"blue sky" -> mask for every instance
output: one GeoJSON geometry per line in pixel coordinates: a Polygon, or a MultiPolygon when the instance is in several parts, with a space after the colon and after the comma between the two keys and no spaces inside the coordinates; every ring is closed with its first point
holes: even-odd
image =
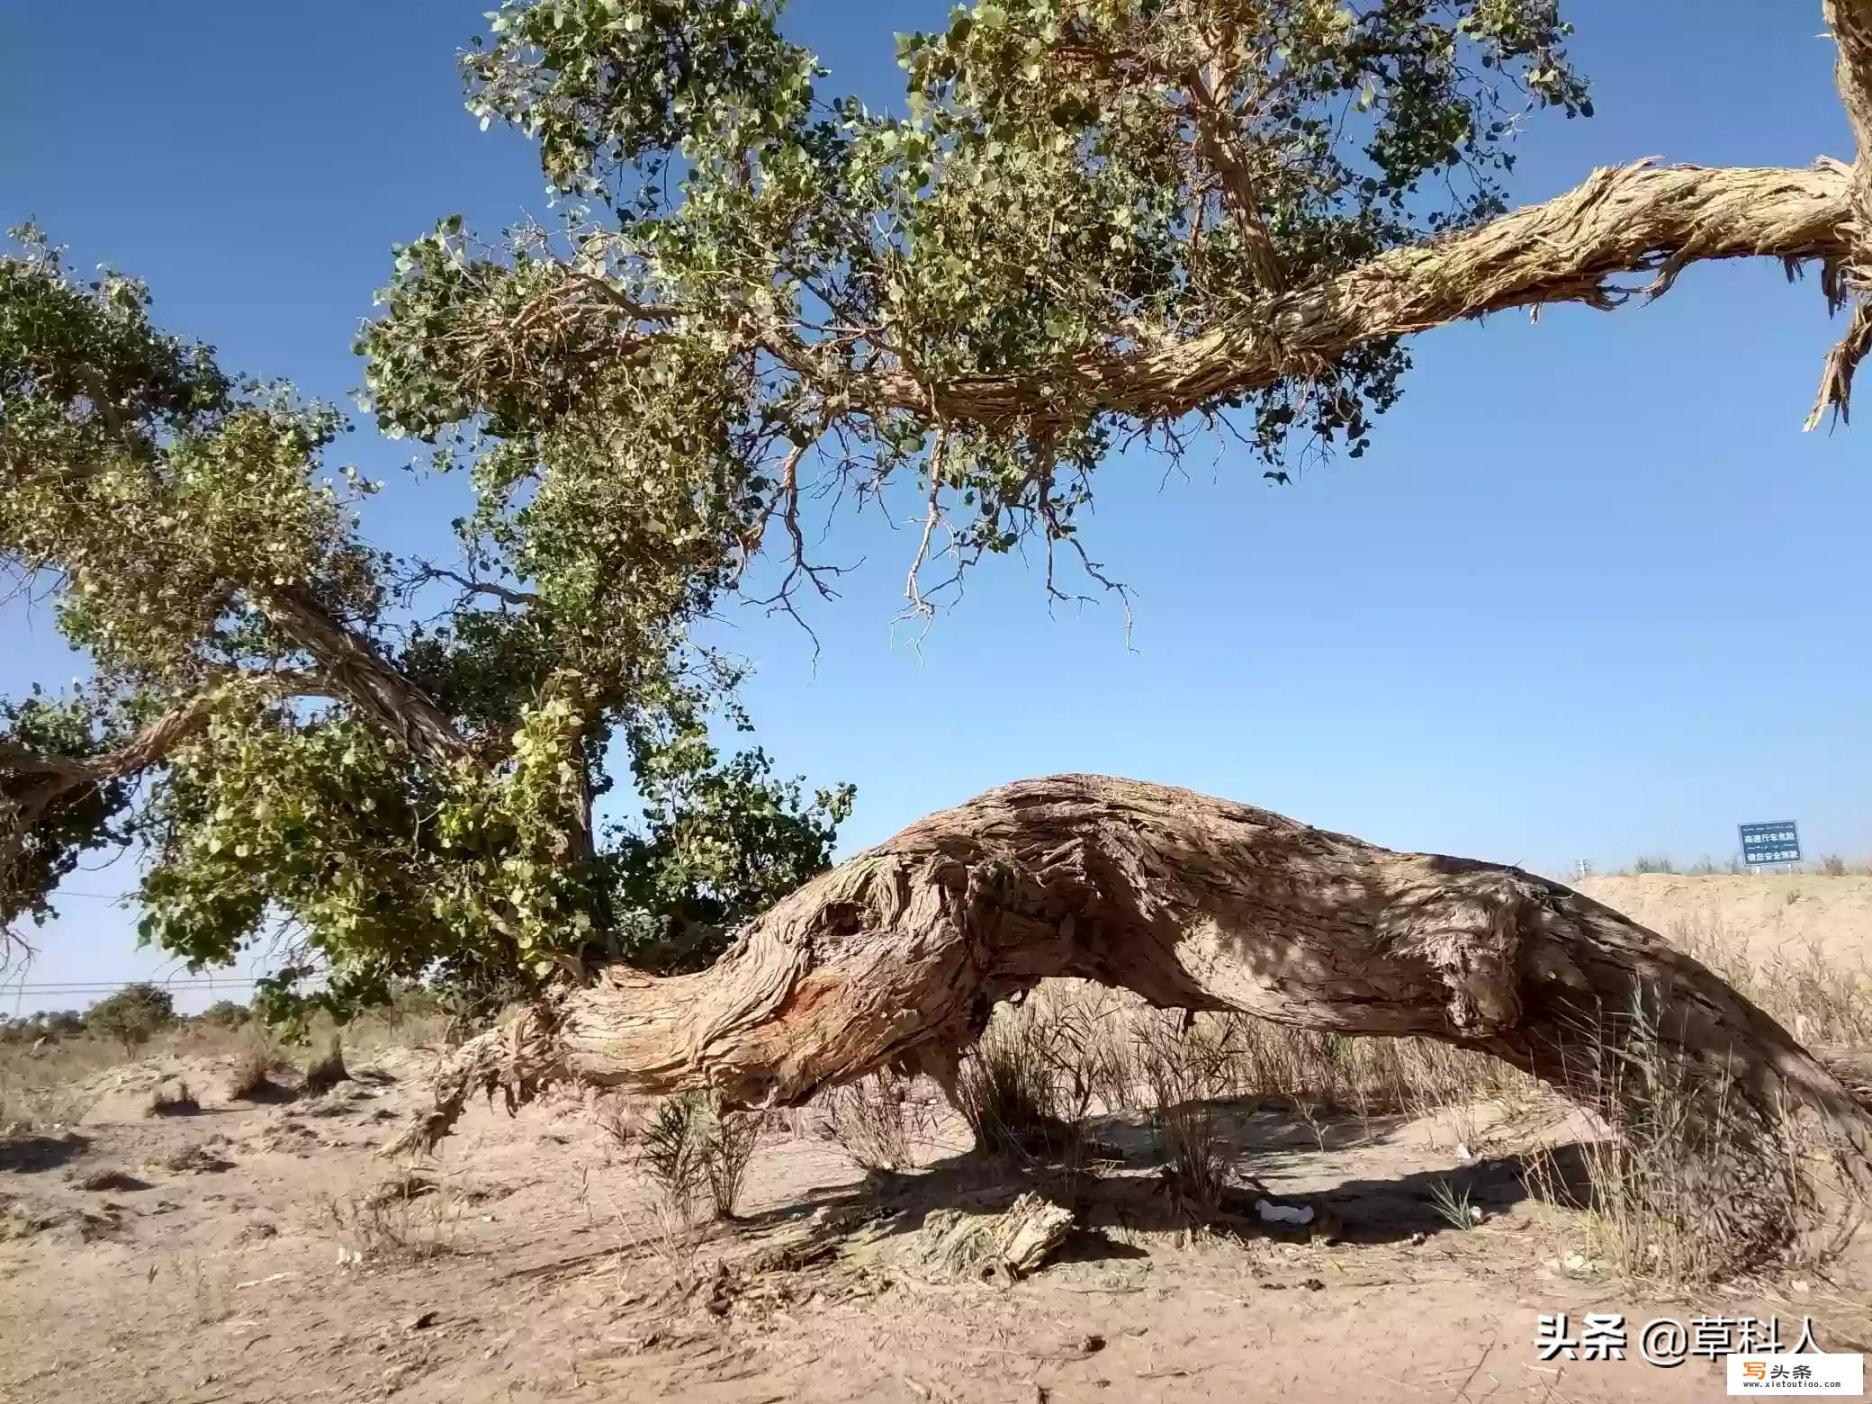
{"type": "MultiPolygon", "coordinates": [[[[1179,476],[1141,455],[1107,465],[1088,542],[1138,594],[1130,646],[1118,608],[1048,609],[1036,568],[1012,560],[985,568],[917,649],[891,631],[914,534],[846,519],[829,554],[864,561],[837,602],[810,611],[823,648],[753,608],[732,610],[717,636],[760,666],[749,695],[763,741],[784,768],[860,787],[848,850],[1000,781],[1061,769],[1094,770],[1191,785],[1399,847],[1457,852],[1563,873],[1577,857],[1616,866],[1640,852],[1728,856],[1740,820],[1796,818],[1811,853],[1872,854],[1871,767],[1867,432],[1800,433],[1824,353],[1837,332],[1812,281],[1790,287],[1774,264],[1694,268],[1665,300],[1607,315],[1566,308],[1439,331],[1415,342],[1417,367],[1363,460],[1338,460],[1278,490],[1239,449],[1192,455],[1179,476]]],[[[218,345],[226,364],[342,400],[362,379],[349,344],[389,266],[389,248],[454,210],[488,232],[545,203],[531,149],[508,133],[481,133],[462,109],[452,56],[481,25],[486,0],[262,6],[225,0],[8,6],[0,29],[0,221],[36,218],[85,265],[106,261],[149,280],[164,324],[218,345]]],[[[1514,197],[1538,200],[1576,183],[1592,167],[1648,156],[1715,164],[1797,164],[1851,153],[1816,2],[1574,0],[1575,56],[1595,82],[1596,119],[1535,118],[1521,145],[1514,197]]],[[[944,5],[796,0],[789,25],[834,71],[823,87],[886,103],[900,92],[890,33],[939,22],[944,5]]],[[[75,876],[66,917],[45,932],[31,980],[120,979],[166,967],[132,948],[131,917],[108,901],[135,877],[124,866],[75,876]]],[[[362,426],[339,456],[391,481],[368,522],[379,543],[444,553],[456,487],[402,475],[409,451],[362,426]]],[[[83,671],[46,624],[16,609],[0,618],[0,686],[11,692],[83,671]]]]}

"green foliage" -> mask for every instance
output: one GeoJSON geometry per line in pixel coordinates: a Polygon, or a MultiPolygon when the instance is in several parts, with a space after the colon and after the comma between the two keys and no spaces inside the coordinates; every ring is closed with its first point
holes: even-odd
{"type": "Polygon", "coordinates": [[[131,984],[91,1006],[84,1015],[86,1029],[95,1036],[115,1040],[129,1049],[142,1045],[174,1022],[173,998],[167,990],[147,982],[131,984]]]}
{"type": "Polygon", "coordinates": [[[248,1007],[228,999],[222,999],[211,1004],[197,1016],[199,1022],[216,1028],[235,1029],[247,1024],[252,1015],[248,1007]]]}
{"type": "Polygon", "coordinates": [[[1373,342],[1251,394],[1177,384],[1127,402],[1104,394],[1099,366],[1255,320],[1281,293],[1499,209],[1509,136],[1526,108],[1589,111],[1553,0],[1268,0],[987,0],[898,45],[908,91],[900,114],[818,96],[818,60],[781,33],[779,0],[506,0],[464,65],[472,111],[530,134],[560,198],[553,219],[482,246],[452,218],[398,251],[379,316],[360,337],[371,409],[386,432],[416,437],[472,491],[452,566],[392,558],[366,544],[360,514],[373,486],[326,462],[346,427],[335,411],[226,373],[208,348],[158,329],[143,285],[110,271],[83,281],[34,229],[0,260],[0,567],[44,587],[96,676],[70,697],[33,696],[0,714],[0,926],[36,915],[83,851],[134,839],[147,851],[142,936],[199,969],[280,940],[288,960],[256,1001],[272,1017],[303,1013],[308,989],[337,1015],[435,977],[478,1004],[527,994],[565,967],[621,955],[676,969],[719,952],[738,924],[825,865],[851,793],[779,778],[762,750],[725,751],[739,673],[694,643],[693,626],[735,591],[787,608],[828,573],[807,557],[812,502],[911,494],[925,519],[907,593],[920,610],[931,554],[948,549],[950,575],[1030,539],[1072,551],[1100,583],[1077,523],[1112,446],[1141,435],[1176,452],[1190,420],[1231,422],[1281,479],[1293,453],[1364,447],[1407,363],[1397,346],[1373,342]]]}
{"type": "Polygon", "coordinates": [[[785,521],[794,557],[782,592],[809,580],[798,523],[805,448],[823,477],[869,493],[912,479],[933,520],[947,516],[956,567],[1033,537],[1078,548],[1075,519],[1112,444],[1141,432],[1176,451],[1186,416],[1229,417],[1281,481],[1291,453],[1366,448],[1373,418],[1394,402],[1408,358],[1395,343],[1370,343],[1253,394],[1169,388],[1146,404],[1110,405],[1084,365],[1198,336],[1288,287],[1320,280],[1397,246],[1498,212],[1517,119],[1532,106],[1590,113],[1554,0],[1389,0],[1356,9],[1333,0],[994,0],[955,10],[943,32],[899,36],[908,89],[904,116],[816,97],[817,59],[779,33],[776,0],[507,0],[464,63],[472,110],[537,139],[546,176],[569,197],[559,229],[522,228],[499,248],[476,248],[453,219],[400,251],[382,315],[362,339],[376,411],[390,427],[427,438],[477,437],[478,472],[509,480],[519,464],[545,492],[563,475],[591,530],[625,530],[628,516],[579,489],[598,463],[622,465],[626,493],[643,478],[636,463],[675,462],[674,482],[651,478],[667,504],[692,502],[701,483],[716,492],[714,549],[751,554],[772,521],[785,521]]]}
{"type": "Polygon", "coordinates": [[[80,284],[37,230],[25,228],[18,256],[0,259],[0,447],[8,471],[0,501],[0,558],[26,571],[57,571],[59,627],[112,679],[142,674],[170,682],[196,682],[213,663],[250,657],[257,644],[235,588],[311,585],[339,609],[367,611],[375,604],[375,556],[355,542],[347,493],[317,478],[320,452],[343,425],[331,409],[300,405],[285,388],[234,384],[215,364],[210,350],[155,330],[144,285],[112,273],[80,284]]]}
{"type": "Polygon", "coordinates": [[[704,966],[725,948],[735,928],[822,870],[839,826],[849,815],[855,793],[850,785],[818,790],[808,800],[799,782],[775,782],[765,753],[756,749],[723,760],[694,722],[661,737],[634,730],[629,740],[643,806],[638,824],[619,827],[602,876],[615,934],[614,953],[651,968],[670,971],[704,966]]]}
{"type": "MultiPolygon", "coordinates": [[[[20,833],[11,844],[0,843],[0,931],[23,915],[42,923],[52,912],[46,896],[77,864],[85,852],[122,840],[121,820],[131,799],[131,783],[117,779],[91,785],[20,833]]],[[[96,748],[93,710],[82,697],[54,700],[35,687],[30,696],[17,702],[0,700],[0,746],[10,742],[42,755],[80,758],[96,748]]],[[[5,785],[0,783],[0,817],[4,817],[5,785]]],[[[5,753],[0,749],[0,782],[4,779],[5,753]]]]}
{"type": "Polygon", "coordinates": [[[255,1007],[272,1020],[301,1021],[314,1005],[341,1016],[440,974],[508,995],[530,993],[564,964],[634,950],[675,923],[739,921],[826,862],[848,791],[809,798],[756,751],[724,756],[707,742],[711,715],[732,705],[739,674],[689,643],[689,626],[729,584],[732,548],[750,524],[719,423],[711,429],[706,358],[678,367],[686,382],[652,452],[629,446],[592,414],[474,457],[477,510],[461,526],[465,574],[393,559],[363,544],[359,509],[371,486],[323,464],[342,421],[278,388],[237,383],[201,348],[156,330],[142,286],[112,275],[81,284],[41,236],[24,230],[17,254],[0,258],[0,566],[47,587],[62,632],[91,655],[96,677],[68,698],[35,694],[0,711],[0,924],[49,913],[49,894],[88,848],[138,841],[150,858],[141,887],[141,937],[198,969],[226,964],[257,943],[283,941],[284,965],[258,990],[255,1007]],[[594,806],[614,789],[620,752],[640,800],[616,793],[618,813],[640,812],[644,829],[605,833],[594,806]],[[61,759],[96,768],[100,778],[61,782],[61,759]]]}

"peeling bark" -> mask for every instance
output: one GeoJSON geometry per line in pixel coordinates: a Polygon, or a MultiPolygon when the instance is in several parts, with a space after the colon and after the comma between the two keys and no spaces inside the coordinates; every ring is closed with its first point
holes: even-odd
{"type": "Polygon", "coordinates": [[[1830,261],[1827,272],[1827,292],[1836,310],[1851,303],[1847,331],[1825,360],[1819,393],[1806,427],[1812,430],[1831,410],[1843,422],[1848,418],[1852,385],[1856,368],[1872,345],[1872,240],[1872,144],[1872,0],[1824,0],[1823,13],[1837,46],[1836,84],[1856,141],[1857,159],[1853,168],[1850,212],[1840,231],[1851,250],[1850,255],[1830,261]]]}
{"type": "Polygon", "coordinates": [[[1288,1025],[1353,1034],[1422,1035],[1498,1055],[1620,1123],[1653,1114],[1645,1081],[1621,1070],[1660,1057],[1688,1079],[1713,1217],[1749,1256],[1782,1244],[1795,1227],[1838,1231],[1849,1217],[1835,1190],[1861,1184],[1872,1121],[1850,1094],[1772,1019],[1663,939],[1568,888],[1514,868],[1437,855],[1398,853],[1239,804],[1143,782],[1072,774],[1015,783],[923,820],[809,883],[758,918],[710,971],[659,979],[614,965],[587,988],[566,989],[466,1047],[440,1080],[435,1110],[391,1149],[425,1148],[447,1132],[472,1092],[504,1090],[511,1106],[562,1077],[653,1094],[707,1087],[744,1106],[792,1104],[887,1064],[947,1075],[999,1000],[1056,975],[1127,987],[1157,1006],[1244,1012],[1288,1025]]]}

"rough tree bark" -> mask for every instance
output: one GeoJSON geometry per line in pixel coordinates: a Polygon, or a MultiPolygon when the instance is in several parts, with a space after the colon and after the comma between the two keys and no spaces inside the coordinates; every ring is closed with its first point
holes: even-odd
{"type": "Polygon", "coordinates": [[[757,919],[711,970],[663,979],[612,966],[587,987],[566,989],[464,1047],[438,1083],[436,1108],[389,1149],[426,1149],[447,1132],[473,1093],[504,1091],[511,1107],[559,1078],[659,1094],[706,1087],[741,1105],[792,1104],[889,1063],[947,1077],[998,1001],[1051,976],[1079,976],[1130,989],[1158,1006],[1245,1012],[1289,1025],[1356,1034],[1424,1035],[1497,1055],[1620,1123],[1651,1114],[1644,1080],[1619,1069],[1664,1058],[1687,1078],[1702,1130],[1696,1173],[1707,1178],[1711,1213],[1744,1254],[1781,1247],[1797,1229],[1834,1234],[1849,1222],[1872,1139],[1872,1117],[1774,1021],[1701,965],[1622,916],[1561,885],[1513,868],[1438,855],[1398,853],[1256,809],[1166,786],[1071,774],[1009,785],[927,818],[809,883],[757,919]]]}
{"type": "MultiPolygon", "coordinates": [[[[1660,293],[1691,263],[1749,256],[1823,262],[1829,295],[1839,302],[1839,271],[1853,254],[1856,169],[1824,158],[1811,169],[1632,165],[1598,169],[1574,190],[1461,232],[1392,250],[1337,277],[1258,299],[1246,310],[1194,335],[1141,349],[1093,352],[1050,374],[1101,410],[1152,419],[1170,417],[1220,397],[1265,387],[1284,377],[1312,373],[1358,345],[1513,308],[1573,302],[1608,310],[1634,295],[1615,283],[1619,275],[1652,274],[1650,294],[1660,293]]],[[[980,375],[928,384],[910,373],[883,373],[857,381],[855,397],[949,419],[993,424],[1046,421],[1051,391],[1029,377],[980,375]]]]}
{"type": "Polygon", "coordinates": [[[1825,281],[1827,294],[1835,310],[1851,303],[1847,332],[1826,359],[1819,393],[1806,427],[1813,428],[1831,407],[1844,420],[1848,415],[1854,372],[1872,343],[1872,215],[1872,0],[1823,0],[1823,14],[1837,44],[1836,83],[1852,129],[1859,157],[1853,168],[1850,212],[1840,231],[1852,247],[1849,256],[1828,262],[1825,281]]]}
{"type": "Polygon", "coordinates": [[[327,688],[384,729],[422,759],[444,766],[472,755],[447,712],[417,684],[395,666],[362,634],[338,620],[310,591],[296,587],[277,587],[255,592],[256,603],[285,638],[316,660],[327,688]]]}

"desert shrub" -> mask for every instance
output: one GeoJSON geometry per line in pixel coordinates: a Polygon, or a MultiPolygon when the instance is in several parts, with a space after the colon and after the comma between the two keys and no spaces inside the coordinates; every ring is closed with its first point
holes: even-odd
{"type": "Polygon", "coordinates": [[[1206,1021],[1177,1017],[1158,1017],[1140,1025],[1138,1065],[1148,1089],[1152,1128],[1164,1163],[1160,1171],[1175,1202],[1195,1219],[1213,1217],[1234,1179],[1237,1157],[1216,1110],[1215,1099],[1231,1095],[1238,1089],[1238,1048],[1230,1036],[1240,1027],[1235,1021],[1206,1021]]]}
{"type": "Polygon", "coordinates": [[[698,1201],[705,1191],[717,1215],[731,1219],[759,1136],[760,1120],[757,1115],[725,1111],[709,1094],[694,1092],[663,1100],[635,1132],[634,1139],[640,1166],[658,1191],[660,1214],[685,1227],[693,1223],[698,1201]]]}
{"type": "Polygon", "coordinates": [[[146,981],[130,985],[92,1006],[85,1014],[85,1029],[98,1037],[110,1039],[118,1043],[128,1052],[146,1043],[159,1032],[174,1023],[173,998],[168,991],[146,981]]]}
{"type": "Polygon", "coordinates": [[[1472,1230],[1481,1224],[1483,1217],[1480,1207],[1473,1202],[1473,1194],[1471,1185],[1453,1183],[1447,1179],[1437,1181],[1431,1188],[1430,1201],[1439,1218],[1453,1228],[1464,1231],[1472,1230]]]}
{"type": "Polygon", "coordinates": [[[757,1113],[727,1112],[715,1107],[709,1120],[703,1158],[704,1170],[711,1201],[718,1217],[729,1220],[734,1219],[746,1172],[759,1139],[761,1120],[757,1113]]]}
{"type": "Polygon", "coordinates": [[[999,1011],[960,1065],[956,1081],[957,1106],[980,1148],[992,1155],[1026,1157],[1056,1138],[1064,1126],[1055,1079],[1058,1053],[1053,1041],[1058,1030],[1056,1022],[1025,1006],[999,1011]]]}
{"type": "Polygon", "coordinates": [[[352,1080],[344,1062],[340,1037],[333,1034],[327,1053],[310,1063],[304,1073],[300,1090],[305,1096],[320,1096],[342,1082],[352,1080]]]}
{"type": "Polygon", "coordinates": [[[424,1176],[402,1175],[363,1191],[342,1196],[327,1194],[317,1200],[327,1223],[337,1232],[342,1265],[420,1261],[454,1252],[454,1237],[462,1212],[457,1200],[435,1181],[424,1176]]]}
{"type": "MultiPolygon", "coordinates": [[[[1586,1221],[1593,1252],[1624,1276],[1678,1285],[1708,1282],[1773,1248],[1773,1244],[1738,1241],[1731,1232],[1713,1233],[1709,1206],[1732,1172],[1739,1179],[1763,1173],[1759,1161],[1734,1162],[1738,1147],[1753,1147],[1766,1135],[1786,1135],[1792,1127],[1748,1124],[1742,1106],[1714,1093],[1708,1074],[1659,1036],[1655,994],[1640,990],[1627,1009],[1604,1012],[1596,1038],[1581,1053],[1580,1081],[1604,1105],[1621,1107],[1619,1134],[1588,1141],[1582,1149],[1590,1192],[1586,1221]]],[[[1780,1169],[1789,1178],[1784,1191],[1787,1203],[1798,1201],[1797,1168],[1791,1161],[1780,1169]]]]}
{"type": "Polygon", "coordinates": [[[231,1058],[226,1087],[226,1096],[232,1100],[262,1100],[281,1091],[270,1075],[276,1070],[288,1066],[277,1048],[260,1038],[250,1037],[237,1046],[231,1058]]]}
{"type": "Polygon", "coordinates": [[[905,1107],[909,1079],[885,1070],[828,1091],[823,1100],[833,1140],[855,1164],[866,1171],[899,1171],[912,1167],[914,1158],[905,1107]]]}
{"type": "Polygon", "coordinates": [[[1629,871],[1634,875],[1653,874],[1673,874],[1677,871],[1673,862],[1667,855],[1646,855],[1640,854],[1633,862],[1629,871]]]}
{"type": "Polygon", "coordinates": [[[200,1110],[199,1102],[188,1083],[180,1078],[168,1078],[158,1084],[151,1092],[147,1107],[149,1114],[159,1116],[173,1116],[190,1115],[200,1110]]]}
{"type": "Polygon", "coordinates": [[[225,1029],[237,1029],[249,1023],[252,1014],[248,1008],[231,1000],[223,999],[211,1004],[197,1016],[197,1022],[206,1026],[225,1029]]]}
{"type": "Polygon", "coordinates": [[[639,1133],[637,1143],[640,1166],[657,1190],[663,1206],[686,1225],[693,1218],[695,1200],[707,1179],[704,1163],[706,1102],[702,1094],[686,1094],[659,1102],[639,1133]]]}

